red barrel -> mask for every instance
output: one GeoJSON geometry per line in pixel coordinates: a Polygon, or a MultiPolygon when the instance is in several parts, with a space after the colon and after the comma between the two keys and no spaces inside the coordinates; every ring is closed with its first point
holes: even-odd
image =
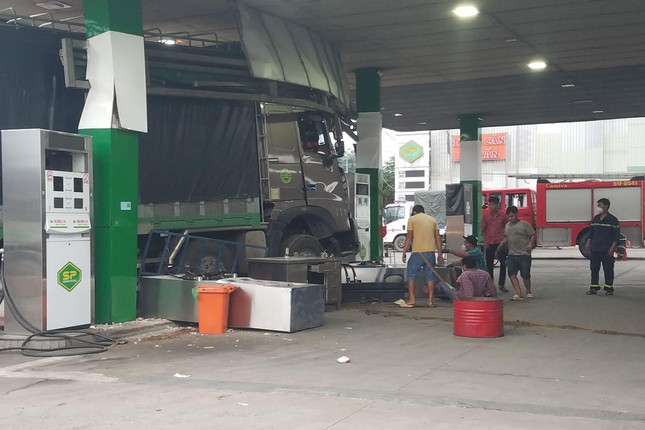
{"type": "Polygon", "coordinates": [[[503,300],[499,298],[476,297],[471,299],[461,300],[454,300],[453,304],[454,322],[454,328],[453,332],[455,336],[479,338],[486,338],[499,337],[503,336],[503,300]]]}

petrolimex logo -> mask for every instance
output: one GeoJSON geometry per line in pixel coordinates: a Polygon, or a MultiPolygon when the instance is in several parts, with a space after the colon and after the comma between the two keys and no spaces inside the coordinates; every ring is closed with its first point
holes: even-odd
{"type": "Polygon", "coordinates": [[[82,277],[82,273],[80,269],[72,263],[68,262],[58,271],[57,276],[57,283],[69,292],[71,292],[81,281],[82,277]]]}
{"type": "Polygon", "coordinates": [[[423,156],[423,149],[420,145],[413,141],[409,141],[400,147],[399,153],[401,157],[407,162],[412,163],[418,159],[423,156]]]}

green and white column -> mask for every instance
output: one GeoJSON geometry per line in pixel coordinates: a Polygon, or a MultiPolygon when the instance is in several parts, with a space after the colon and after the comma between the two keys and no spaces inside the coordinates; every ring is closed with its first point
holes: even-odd
{"type": "Polygon", "coordinates": [[[466,213],[470,212],[472,223],[464,223],[464,235],[474,234],[481,239],[482,178],[482,161],[481,138],[480,130],[482,120],[479,114],[465,114],[459,116],[460,126],[460,183],[465,186],[470,186],[472,191],[472,207],[469,207],[471,202],[466,201],[466,213]]]}
{"type": "Polygon", "coordinates": [[[370,178],[370,245],[366,259],[373,261],[381,261],[383,257],[383,239],[381,233],[382,219],[381,215],[382,207],[382,198],[380,190],[382,179],[381,171],[382,167],[381,144],[382,120],[380,100],[380,82],[381,72],[375,68],[364,68],[355,70],[356,82],[356,103],[358,115],[357,130],[359,138],[356,151],[356,173],[368,174],[370,178]]]}
{"type": "Polygon", "coordinates": [[[145,76],[144,43],[140,0],[84,0],[84,7],[88,47],[87,52],[87,78],[91,84],[79,125],[79,132],[93,137],[94,187],[94,214],[95,322],[100,323],[110,323],[136,320],[138,175],[138,133],[147,131],[146,83],[145,76]]]}

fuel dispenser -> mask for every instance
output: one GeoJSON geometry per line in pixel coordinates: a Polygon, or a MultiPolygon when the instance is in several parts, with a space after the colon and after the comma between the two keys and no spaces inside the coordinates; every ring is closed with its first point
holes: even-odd
{"type": "Polygon", "coordinates": [[[370,188],[369,175],[363,174],[355,174],[355,219],[357,226],[359,242],[360,242],[359,255],[361,261],[367,261],[371,260],[370,249],[370,188]]]}
{"type": "Polygon", "coordinates": [[[356,258],[362,261],[370,261],[370,188],[369,175],[357,173],[347,173],[346,176],[348,187],[350,213],[355,221],[360,244],[359,251],[356,258]]]}
{"type": "Polygon", "coordinates": [[[56,329],[89,326],[93,317],[92,214],[92,158],[90,137],[38,129],[2,130],[2,174],[4,243],[5,335],[22,335],[56,329]]]}

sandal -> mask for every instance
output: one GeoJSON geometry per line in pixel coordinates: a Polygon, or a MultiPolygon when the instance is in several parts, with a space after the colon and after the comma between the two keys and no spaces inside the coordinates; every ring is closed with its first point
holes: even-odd
{"type": "Polygon", "coordinates": [[[414,308],[415,306],[415,304],[403,303],[405,304],[401,304],[400,307],[405,308],[414,308]]]}

